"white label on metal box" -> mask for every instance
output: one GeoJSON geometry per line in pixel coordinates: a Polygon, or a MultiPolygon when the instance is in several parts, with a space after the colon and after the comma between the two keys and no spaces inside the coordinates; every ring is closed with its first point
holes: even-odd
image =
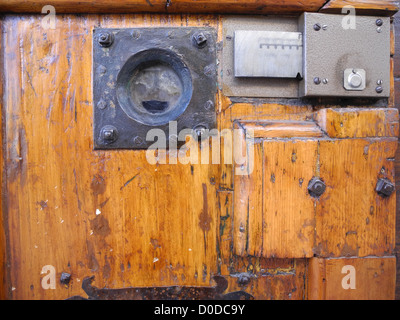
{"type": "Polygon", "coordinates": [[[298,32],[253,31],[239,30],[235,31],[234,42],[234,71],[235,77],[259,77],[282,78],[301,78],[303,67],[303,38],[302,33],[298,32]]]}

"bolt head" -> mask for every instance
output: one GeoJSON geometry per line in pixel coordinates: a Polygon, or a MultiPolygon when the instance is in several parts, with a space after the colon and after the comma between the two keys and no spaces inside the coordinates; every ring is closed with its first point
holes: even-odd
{"type": "Polygon", "coordinates": [[[193,39],[195,44],[200,48],[206,46],[207,42],[207,37],[203,34],[205,33],[200,32],[193,35],[193,39]]]}
{"type": "Polygon", "coordinates": [[[376,21],[376,25],[380,27],[381,26],[383,25],[383,20],[381,19],[377,19],[376,21]]]}
{"type": "Polygon", "coordinates": [[[112,45],[114,39],[112,34],[107,32],[104,32],[100,34],[98,38],[99,44],[104,47],[108,47],[112,45]]]}
{"type": "Polygon", "coordinates": [[[321,25],[318,23],[313,26],[313,27],[315,31],[317,31],[321,30],[322,26],[321,28],[321,25]]]}
{"type": "Polygon", "coordinates": [[[377,86],[379,87],[376,87],[376,92],[379,94],[383,92],[383,88],[381,86],[377,86]]]}
{"type": "Polygon", "coordinates": [[[64,272],[62,272],[60,279],[60,283],[65,284],[63,285],[68,285],[70,282],[71,278],[71,274],[64,272]]]}
{"type": "Polygon", "coordinates": [[[314,84],[319,85],[321,83],[321,79],[319,77],[315,77],[313,81],[314,81],[314,84]]]}
{"type": "Polygon", "coordinates": [[[118,137],[118,132],[116,128],[112,126],[106,126],[102,128],[101,132],[100,137],[103,143],[112,143],[116,141],[118,137]]]}
{"type": "Polygon", "coordinates": [[[376,190],[376,191],[380,196],[385,197],[389,197],[395,190],[395,186],[387,179],[379,179],[377,183],[376,190]]]}
{"type": "Polygon", "coordinates": [[[325,184],[321,179],[317,178],[313,178],[309,183],[308,188],[308,190],[311,196],[315,197],[319,197],[324,193],[326,189],[326,185],[325,184]]]}

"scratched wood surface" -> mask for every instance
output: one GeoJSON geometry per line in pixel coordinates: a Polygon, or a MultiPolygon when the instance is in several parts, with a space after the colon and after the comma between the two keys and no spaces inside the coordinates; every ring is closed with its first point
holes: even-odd
{"type": "Polygon", "coordinates": [[[5,39],[5,87],[6,95],[4,103],[6,123],[5,132],[5,155],[6,163],[8,218],[7,222],[10,257],[8,294],[13,298],[65,298],[80,293],[81,279],[94,274],[96,287],[153,286],[180,284],[193,285],[211,285],[211,274],[216,273],[216,230],[217,216],[216,181],[219,166],[179,166],[175,165],[153,166],[146,161],[145,152],[119,151],[93,151],[92,132],[91,57],[91,30],[95,24],[110,27],[165,25],[175,26],[190,25],[217,25],[213,17],[145,16],[110,16],[106,19],[96,16],[83,17],[67,16],[57,19],[57,30],[43,30],[37,17],[9,17],[4,20],[5,39]],[[54,265],[58,276],[63,272],[72,273],[72,282],[68,289],[41,290],[40,273],[43,265],[54,265]]]}
{"type": "Polygon", "coordinates": [[[307,272],[308,276],[307,289],[307,298],[311,300],[393,300],[395,295],[395,279],[394,275],[396,266],[396,260],[394,256],[390,257],[348,258],[330,259],[312,258],[310,260],[307,272]],[[354,268],[354,277],[351,284],[350,276],[352,276],[346,267],[354,268]],[[351,288],[346,286],[352,284],[351,288]]]}
{"type": "Polygon", "coordinates": [[[319,256],[378,256],[393,254],[395,239],[395,197],[381,198],[375,191],[377,180],[383,178],[394,182],[394,160],[397,147],[398,125],[398,109],[322,109],[314,117],[327,135],[317,134],[315,130],[308,130],[309,138],[304,137],[305,131],[295,130],[297,126],[311,128],[316,123],[309,121],[309,126],[304,126],[304,122],[296,121],[278,122],[282,129],[273,131],[272,138],[270,126],[276,130],[277,122],[259,121],[255,124],[241,121],[240,125],[244,131],[257,130],[257,137],[265,140],[255,143],[254,156],[254,166],[250,169],[245,162],[245,174],[234,176],[234,247],[236,254],[283,258],[288,257],[312,257],[315,253],[319,256]],[[307,187],[312,177],[320,177],[325,183],[328,190],[317,200],[310,197],[307,187]],[[286,140],[285,128],[293,135],[299,136],[286,140]],[[276,132],[281,133],[281,138],[276,140],[276,132]],[[373,126],[365,124],[373,122],[373,126]]]}
{"type": "Polygon", "coordinates": [[[388,15],[390,16],[396,13],[399,9],[399,2],[396,0],[329,0],[320,10],[320,12],[327,13],[341,13],[344,6],[351,6],[355,8],[358,14],[373,14],[388,15]]]}
{"type": "Polygon", "coordinates": [[[50,3],[45,0],[34,1],[32,0],[0,0],[0,12],[40,13],[43,7],[50,4],[55,7],[56,11],[60,13],[134,13],[147,12],[170,13],[229,13],[252,14],[261,14],[281,12],[284,13],[295,13],[307,11],[318,11],[324,4],[326,0],[310,0],[306,1],[292,0],[283,0],[279,1],[271,0],[252,0],[248,1],[234,0],[203,0],[199,1],[181,0],[123,0],[119,1],[101,0],[54,0],[50,3]]]}
{"type": "MultiPolygon", "coordinates": [[[[3,243],[0,260],[6,267],[0,297],[15,299],[62,299],[81,294],[83,277],[95,275],[95,287],[122,288],[137,286],[214,286],[213,276],[219,273],[228,279],[228,292],[242,290],[259,299],[307,299],[306,282],[311,275],[307,270],[310,261],[301,257],[312,255],[310,249],[293,259],[293,248],[279,244],[283,258],[257,257],[265,252],[273,252],[257,236],[274,239],[276,235],[262,228],[262,207],[250,206],[255,213],[249,221],[249,243],[237,242],[238,230],[235,192],[248,192],[257,204],[267,195],[260,191],[260,182],[244,184],[238,189],[233,165],[153,166],[147,163],[143,151],[93,151],[92,134],[91,61],[91,31],[94,26],[110,27],[155,26],[210,26],[216,28],[221,42],[222,29],[219,17],[214,15],[169,15],[137,14],[133,15],[69,15],[57,16],[57,29],[43,30],[40,16],[7,16],[3,19],[2,78],[3,164],[3,243]],[[68,287],[57,283],[57,290],[42,290],[40,270],[45,265],[55,265],[58,282],[62,272],[72,273],[72,280],[68,287]],[[251,276],[246,282],[239,281],[241,273],[251,276]]],[[[281,121],[312,121],[325,128],[334,142],[325,142],[320,145],[326,152],[321,159],[321,171],[329,177],[328,188],[338,190],[334,201],[325,200],[317,203],[315,215],[322,218],[320,226],[332,233],[329,245],[322,243],[317,252],[323,256],[383,254],[392,254],[394,238],[394,206],[393,197],[384,202],[373,194],[373,184],[378,176],[393,178],[393,159],[396,148],[393,136],[398,135],[398,123],[392,111],[378,110],[344,114],[337,110],[329,111],[332,122],[324,122],[324,114],[315,112],[320,107],[306,101],[301,105],[292,101],[264,102],[256,101],[236,102],[219,93],[217,97],[218,129],[233,128],[235,122],[274,121],[275,129],[281,121]],[[365,192],[360,177],[366,169],[369,183],[365,198],[356,208],[351,200],[342,199],[339,190],[348,188],[352,197],[365,192]],[[350,185],[361,184],[352,190],[333,175],[351,177],[350,185]],[[360,218],[354,215],[343,217],[338,208],[350,208],[351,213],[362,212],[360,218]],[[358,168],[351,163],[352,158],[372,164],[372,169],[365,163],[358,168]],[[334,160],[339,149],[343,168],[338,169],[334,160]],[[337,221],[346,223],[347,228],[334,228],[337,221]],[[371,215],[370,201],[377,202],[371,215]],[[378,239],[378,248],[371,245],[373,239],[378,239]],[[328,218],[327,208],[335,215],[328,218]],[[368,146],[368,161],[364,153],[368,146]],[[355,234],[363,234],[356,241],[355,234]]],[[[255,149],[260,161],[256,170],[270,185],[267,192],[278,192],[291,183],[289,179],[278,188],[271,184],[271,172],[263,169],[265,162],[289,158],[286,170],[296,177],[297,171],[290,167],[293,153],[285,149],[291,142],[265,141],[255,149]],[[265,149],[273,157],[265,159],[262,155],[265,149]]],[[[309,161],[314,154],[299,144],[295,162],[309,161]]],[[[315,239],[303,243],[314,243],[322,234],[315,233],[315,239]]],[[[281,228],[294,227],[281,220],[281,228]]],[[[384,271],[394,279],[392,267],[384,271]]],[[[305,202],[304,193],[294,195],[305,202]]],[[[0,10],[7,10],[4,4],[0,1],[0,10]]],[[[16,11],[35,7],[16,7],[16,11]]],[[[246,9],[251,14],[251,1],[246,9]]],[[[264,217],[270,222],[272,215],[264,217]]],[[[29,6],[34,2],[23,2],[29,6]]],[[[284,170],[277,166],[275,171],[284,170]]]]}
{"type": "MultiPolygon", "coordinates": [[[[398,40],[400,33],[400,13],[398,12],[393,18],[393,31],[395,39],[392,52],[393,56],[394,68],[393,76],[394,82],[394,106],[400,111],[400,41],[398,40]]],[[[396,191],[397,199],[396,232],[396,254],[397,260],[396,295],[396,299],[400,301],[400,256],[399,252],[400,244],[400,201],[399,203],[400,195],[400,179],[399,181],[400,173],[400,151],[398,148],[396,155],[395,169],[396,173],[396,191]]]]}

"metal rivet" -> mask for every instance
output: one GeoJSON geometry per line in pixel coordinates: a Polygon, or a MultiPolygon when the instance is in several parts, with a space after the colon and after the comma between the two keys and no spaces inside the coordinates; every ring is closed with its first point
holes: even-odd
{"type": "Polygon", "coordinates": [[[108,32],[102,32],[99,36],[98,40],[100,45],[104,47],[108,47],[111,46],[114,40],[113,34],[108,32]]]}
{"type": "Polygon", "coordinates": [[[382,32],[382,28],[380,27],[378,27],[377,30],[378,33],[381,33],[382,32]]]}
{"type": "Polygon", "coordinates": [[[314,81],[314,84],[319,85],[321,83],[321,79],[319,77],[315,77],[313,81],[314,81]]]}
{"type": "Polygon", "coordinates": [[[383,20],[381,19],[377,19],[376,22],[377,27],[378,26],[382,26],[383,24],[383,20]]]}
{"type": "Polygon", "coordinates": [[[326,189],[326,185],[325,184],[321,179],[317,178],[312,178],[314,179],[311,179],[308,186],[308,190],[311,196],[315,197],[319,197],[324,193],[326,189]]]}
{"type": "Polygon", "coordinates": [[[321,30],[321,25],[318,23],[313,26],[313,27],[315,31],[317,31],[321,30]]]}
{"type": "Polygon", "coordinates": [[[376,87],[376,92],[379,94],[383,92],[383,88],[381,86],[377,86],[379,87],[376,87]]]}
{"type": "Polygon", "coordinates": [[[395,187],[393,183],[387,179],[379,179],[377,183],[376,190],[376,191],[380,196],[384,197],[388,197],[395,191],[395,187]]]}

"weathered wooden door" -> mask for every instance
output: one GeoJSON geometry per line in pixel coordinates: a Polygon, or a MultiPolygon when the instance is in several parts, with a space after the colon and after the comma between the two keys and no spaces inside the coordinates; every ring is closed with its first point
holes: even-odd
{"type": "MultiPolygon", "coordinates": [[[[217,35],[216,70],[221,60],[224,43],[223,24],[226,13],[256,15],[273,13],[281,16],[313,12],[340,13],[342,6],[350,2],[360,14],[393,15],[398,9],[394,1],[251,1],[147,1],[129,0],[112,3],[101,0],[75,4],[71,1],[53,1],[55,12],[54,28],[44,24],[48,11],[42,14],[46,1],[18,1],[0,0],[2,38],[1,45],[2,196],[0,297],[6,299],[64,299],[75,297],[106,299],[223,299],[394,299],[396,276],[395,242],[396,193],[384,196],[377,192],[377,183],[382,180],[395,185],[395,162],[399,131],[398,101],[394,97],[400,74],[392,68],[391,98],[387,99],[344,102],[340,100],[270,99],[238,97],[230,98],[223,93],[220,78],[216,85],[215,112],[218,131],[237,129],[240,143],[246,144],[246,132],[254,132],[253,167],[224,161],[224,151],[230,147],[222,144],[219,163],[201,164],[148,163],[145,150],[95,150],[93,132],[93,29],[99,28],[211,27],[217,35]],[[319,180],[324,182],[323,193],[317,196],[310,193],[310,184],[319,180]]],[[[392,57],[394,54],[394,26],[392,26],[392,57]]],[[[167,152],[168,160],[177,156],[167,152]]]]}

